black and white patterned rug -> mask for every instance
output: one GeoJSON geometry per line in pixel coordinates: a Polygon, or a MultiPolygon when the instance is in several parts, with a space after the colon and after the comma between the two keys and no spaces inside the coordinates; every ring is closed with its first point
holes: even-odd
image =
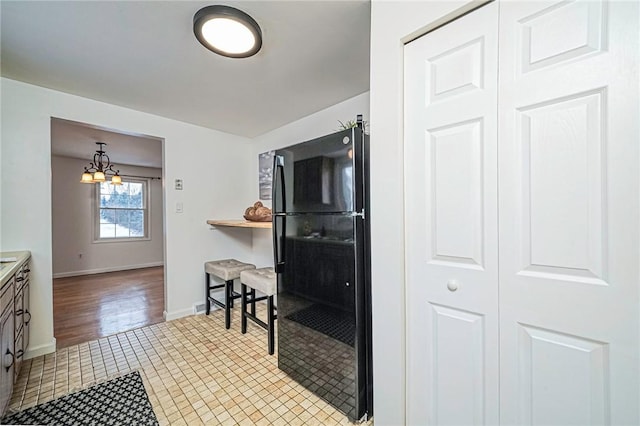
{"type": "Polygon", "coordinates": [[[27,409],[17,413],[2,418],[0,424],[45,425],[107,425],[111,426],[122,425],[159,425],[144,387],[140,374],[136,371],[120,377],[27,409]]]}

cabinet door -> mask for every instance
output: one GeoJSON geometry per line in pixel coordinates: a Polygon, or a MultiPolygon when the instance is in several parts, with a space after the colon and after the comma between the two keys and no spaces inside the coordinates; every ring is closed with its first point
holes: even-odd
{"type": "Polygon", "coordinates": [[[25,320],[24,309],[24,280],[21,282],[16,282],[16,286],[18,289],[14,299],[14,315],[15,337],[14,353],[15,357],[14,369],[15,375],[14,382],[19,372],[24,352],[23,349],[24,327],[25,320]]]}
{"type": "Polygon", "coordinates": [[[24,312],[23,319],[24,322],[23,327],[23,343],[22,347],[23,351],[23,356],[25,355],[28,347],[30,334],[30,324],[31,320],[30,303],[30,280],[27,279],[23,287],[23,308],[24,312]]]}
{"type": "MultiPolygon", "coordinates": [[[[29,342],[30,332],[29,334],[31,318],[30,305],[30,263],[29,261],[22,266],[22,275],[24,279],[22,287],[22,305],[23,313],[22,318],[23,336],[23,346],[22,344],[23,355],[26,353],[29,342]]],[[[18,325],[16,325],[17,329],[18,325]]]]}
{"type": "MultiPolygon", "coordinates": [[[[13,303],[10,303],[3,312],[0,318],[0,413],[4,413],[12,392],[14,377],[14,356],[15,352],[14,347],[14,314],[13,303]]],[[[13,298],[13,285],[5,291],[13,298]]],[[[5,294],[2,297],[4,300],[5,294]]]]}

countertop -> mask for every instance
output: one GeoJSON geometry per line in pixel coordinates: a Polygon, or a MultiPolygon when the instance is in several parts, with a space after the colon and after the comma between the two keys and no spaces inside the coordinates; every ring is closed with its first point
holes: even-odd
{"type": "Polygon", "coordinates": [[[272,222],[255,222],[243,220],[207,220],[207,224],[214,226],[232,227],[251,228],[257,228],[270,229],[272,226],[272,222]]]}
{"type": "Polygon", "coordinates": [[[4,258],[7,257],[15,257],[18,259],[16,261],[8,262],[4,262],[0,263],[0,287],[4,286],[4,285],[9,279],[13,275],[18,271],[20,265],[21,265],[31,257],[30,251],[14,251],[12,252],[0,252],[0,257],[4,258]]]}

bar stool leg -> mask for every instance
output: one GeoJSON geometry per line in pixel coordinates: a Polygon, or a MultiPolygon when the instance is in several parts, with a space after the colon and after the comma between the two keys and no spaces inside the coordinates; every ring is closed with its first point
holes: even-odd
{"type": "Polygon", "coordinates": [[[229,305],[232,309],[234,306],[234,298],[231,296],[233,296],[234,286],[234,281],[232,280],[230,280],[226,282],[227,286],[229,286],[229,305]]]}
{"type": "Polygon", "coordinates": [[[228,280],[230,281],[226,281],[225,290],[225,325],[226,329],[230,329],[231,319],[231,315],[232,301],[233,301],[231,293],[233,288],[233,280],[228,280]]]}
{"type": "Polygon", "coordinates": [[[269,296],[267,300],[268,310],[267,308],[268,314],[268,346],[269,354],[272,355],[274,354],[275,345],[274,338],[274,322],[275,318],[274,313],[274,301],[273,296],[269,296]]]}
{"type": "Polygon", "coordinates": [[[210,315],[211,303],[209,298],[210,294],[210,291],[209,286],[210,278],[209,273],[205,272],[205,295],[206,311],[206,315],[210,315]]]}
{"type": "Polygon", "coordinates": [[[250,293],[251,295],[251,314],[255,316],[256,312],[256,307],[255,302],[256,294],[255,289],[252,288],[250,293]]]}
{"type": "Polygon", "coordinates": [[[246,315],[247,311],[247,287],[245,284],[241,284],[241,332],[242,334],[246,334],[247,326],[247,319],[246,315]]]}

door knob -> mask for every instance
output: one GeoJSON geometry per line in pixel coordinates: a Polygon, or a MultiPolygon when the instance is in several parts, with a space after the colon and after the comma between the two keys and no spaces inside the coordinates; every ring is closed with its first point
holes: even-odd
{"type": "Polygon", "coordinates": [[[458,286],[459,286],[457,281],[452,279],[447,282],[447,287],[451,292],[455,292],[458,288],[458,286]]]}

